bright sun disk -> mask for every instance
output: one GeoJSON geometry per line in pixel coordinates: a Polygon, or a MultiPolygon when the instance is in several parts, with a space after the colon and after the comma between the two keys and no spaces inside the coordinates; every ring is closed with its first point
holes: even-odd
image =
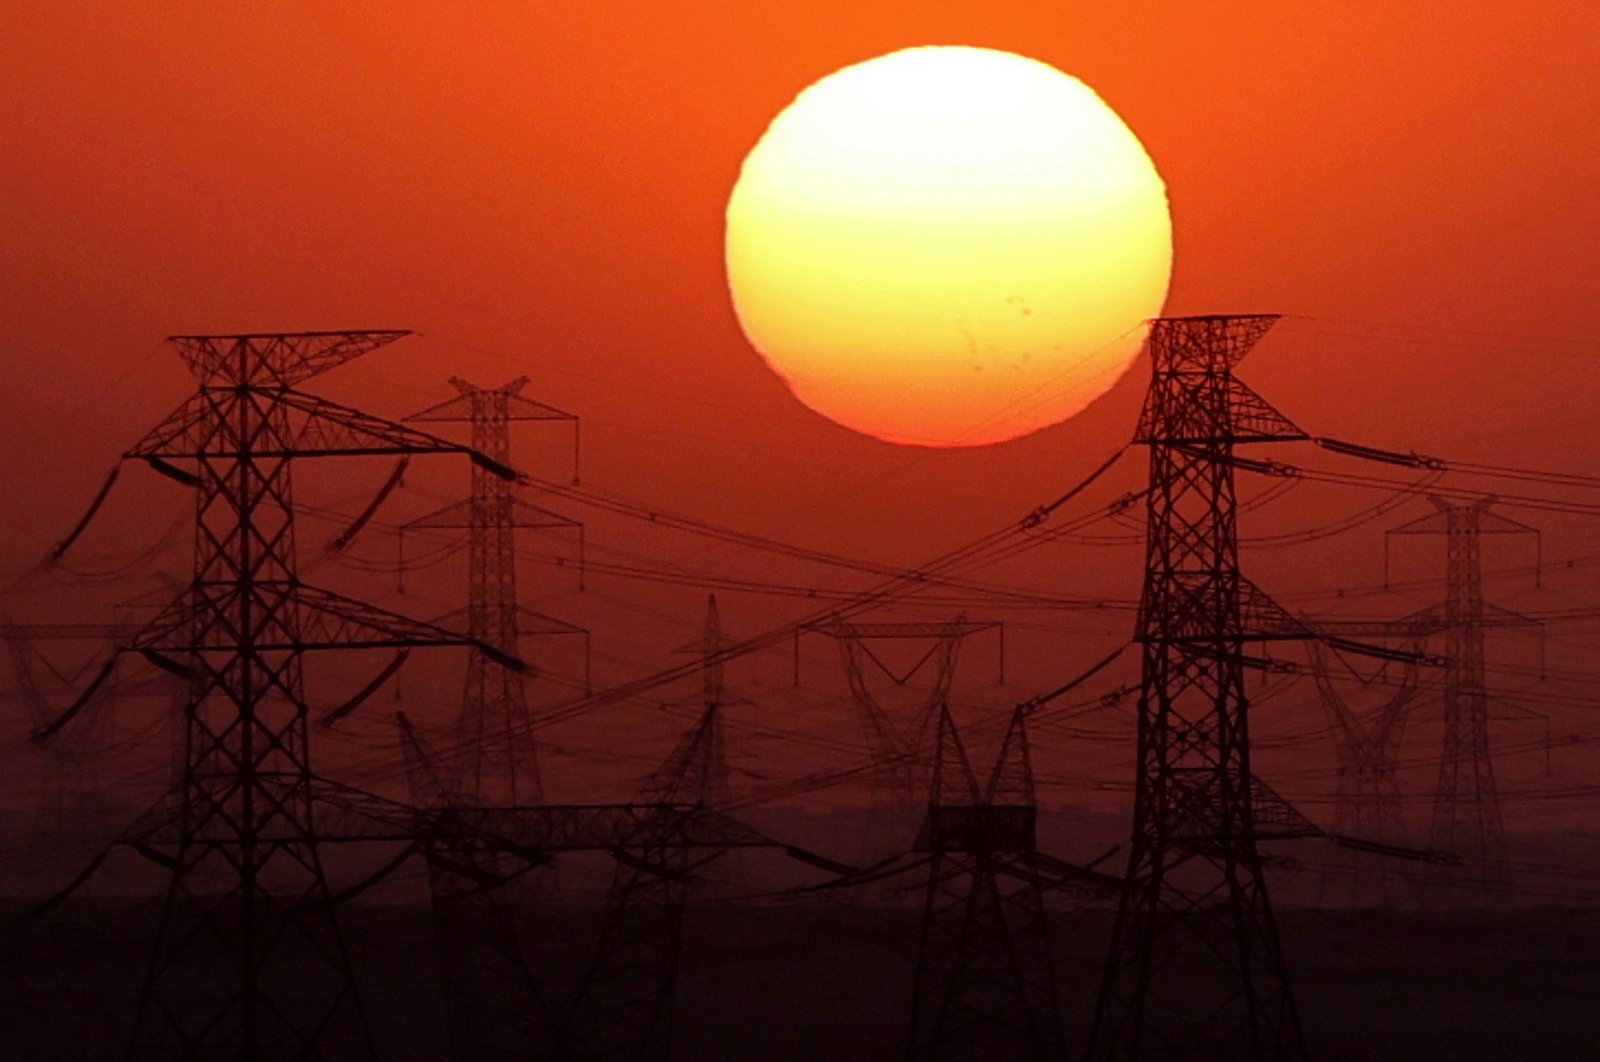
{"type": "Polygon", "coordinates": [[[803,403],[840,424],[888,441],[929,446],[970,446],[1004,441],[1073,416],[1126,372],[1143,337],[1143,322],[1161,312],[1171,271],[1171,228],[1164,184],[1137,138],[1091,88],[1043,63],[1007,52],[967,47],[923,47],[900,51],[845,68],[814,83],[775,119],[745,161],[727,208],[726,260],[734,307],[746,336],[803,403]]]}

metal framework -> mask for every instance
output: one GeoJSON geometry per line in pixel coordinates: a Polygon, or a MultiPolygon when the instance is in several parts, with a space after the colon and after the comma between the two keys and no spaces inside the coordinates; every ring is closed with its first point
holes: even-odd
{"type": "MultiPolygon", "coordinates": [[[[578,522],[521,498],[515,484],[475,465],[471,471],[471,497],[407,523],[407,529],[467,529],[470,537],[470,582],[467,615],[469,635],[479,643],[516,656],[525,615],[534,621],[532,633],[588,635],[582,628],[522,607],[518,600],[515,532],[518,527],[583,529],[578,522]]],[[[452,760],[455,787],[462,802],[511,805],[543,803],[544,795],[523,675],[496,662],[487,652],[472,650],[452,760]]],[[[459,396],[406,418],[409,422],[470,423],[472,448],[504,466],[511,463],[510,423],[514,421],[560,421],[578,425],[577,416],[520,395],[529,378],[523,376],[497,389],[484,389],[459,378],[449,379],[459,396]]]]}
{"type": "Polygon", "coordinates": [[[438,757],[424,743],[403,713],[397,713],[404,761],[412,800],[423,811],[428,827],[417,832],[428,873],[430,906],[452,1060],[480,1062],[561,1058],[558,1023],[534,971],[514,905],[508,902],[506,885],[551,860],[547,853],[508,857],[504,846],[487,839],[477,830],[455,828],[461,811],[452,805],[453,789],[440,775],[438,757]]]}
{"type": "MultiPolygon", "coordinates": [[[[510,471],[456,444],[295,390],[298,383],[404,336],[402,330],[174,337],[169,339],[199,381],[199,391],[125,454],[195,489],[196,503],[194,573],[189,587],[125,646],[188,681],[178,786],[169,799],[126,832],[124,841],[171,872],[159,936],[139,997],[130,1055],[161,1058],[364,1058],[373,1054],[371,1031],[350,969],[320,848],[342,832],[329,818],[328,785],[313,772],[303,671],[306,654],[318,650],[467,644],[463,636],[303,584],[296,558],[291,467],[297,458],[383,454],[466,453],[497,476],[510,471]]],[[[63,726],[95,694],[93,687],[51,727],[63,726]]]]}
{"type": "Polygon", "coordinates": [[[980,788],[947,707],[940,706],[930,802],[914,851],[929,853],[929,872],[905,1055],[907,1062],[946,1060],[1046,1062],[1067,1057],[1048,935],[1036,834],[1037,808],[1025,726],[1026,711],[1020,707],[1013,716],[988,785],[980,788]]]}
{"type": "MultiPolygon", "coordinates": [[[[1397,759],[1408,719],[1418,704],[1418,663],[1406,662],[1397,685],[1382,703],[1364,712],[1353,707],[1332,674],[1327,651],[1315,642],[1310,645],[1312,671],[1338,752],[1338,782],[1332,832],[1338,836],[1357,838],[1395,847],[1409,842],[1397,779],[1397,759]]],[[[1389,872],[1390,859],[1353,849],[1342,849],[1343,855],[1319,883],[1319,903],[1340,899],[1351,907],[1387,906],[1397,901],[1395,876],[1389,872]]]]}
{"type": "Polygon", "coordinates": [[[1532,623],[1524,618],[1487,604],[1482,596],[1481,541],[1482,534],[1538,534],[1537,529],[1490,511],[1492,496],[1464,505],[1433,497],[1435,512],[1390,530],[1390,534],[1442,534],[1446,540],[1446,600],[1423,614],[1446,632],[1443,745],[1429,843],[1431,850],[1461,857],[1459,867],[1437,866],[1430,882],[1430,893],[1451,885],[1472,888],[1486,901],[1510,884],[1510,866],[1494,774],[1489,723],[1490,706],[1484,671],[1484,633],[1490,611],[1501,624],[1508,620],[1532,623]]]}
{"type": "Polygon", "coordinates": [[[700,639],[681,651],[694,651],[700,660],[699,724],[675,750],[672,757],[647,783],[647,791],[662,799],[673,799],[672,791],[661,791],[661,785],[668,784],[669,790],[682,788],[697,802],[712,808],[724,808],[732,798],[731,774],[728,762],[724,720],[725,709],[732,705],[749,705],[748,699],[729,697],[725,675],[725,664],[729,643],[723,630],[716,594],[708,594],[700,639]]]}
{"type": "MultiPolygon", "coordinates": [[[[693,871],[704,859],[731,849],[775,846],[773,841],[731,817],[680,799],[612,805],[550,805],[523,807],[440,806],[423,811],[415,830],[400,830],[397,839],[417,838],[429,863],[449,876],[451,891],[434,893],[447,990],[460,995],[452,998],[452,1057],[470,1059],[663,1059],[670,1056],[684,910],[693,871]],[[510,876],[545,865],[561,853],[608,852],[619,864],[597,948],[565,1016],[555,1015],[538,986],[516,926],[507,918],[499,888],[510,876]],[[485,853],[495,853],[511,869],[484,876],[485,853]]],[[[695,728],[685,745],[704,748],[704,727],[695,728]]],[[[786,846],[786,853],[819,866],[825,862],[786,846]]],[[[666,786],[681,794],[688,787],[666,786]]],[[[704,756],[690,756],[703,767],[704,756]]]]}
{"type": "MultiPolygon", "coordinates": [[[[414,798],[426,807],[429,825],[418,833],[430,869],[435,927],[450,1024],[453,1057],[460,1059],[664,1059],[670,1055],[684,913],[693,873],[706,862],[746,848],[771,846],[774,842],[715,809],[728,801],[729,787],[721,714],[727,702],[721,672],[722,633],[714,599],[710,600],[702,642],[704,707],[699,720],[645,785],[638,804],[502,806],[456,802],[434,766],[437,760],[404,719],[400,720],[414,798]],[[519,924],[504,887],[563,852],[608,851],[618,863],[596,950],[567,1009],[559,1013],[538,984],[525,937],[532,927],[519,924]]],[[[816,863],[816,858],[786,847],[796,858],[816,863]]]]}
{"type": "MultiPolygon", "coordinates": [[[[665,1062],[672,1054],[674,1008],[681,957],[684,914],[695,864],[691,859],[694,837],[688,828],[709,821],[722,823],[731,842],[704,854],[700,864],[731,849],[769,844],[765,838],[720,815],[709,819],[664,814],[645,819],[613,852],[618,862],[595,955],[580,984],[568,1027],[567,1046],[573,1059],[665,1062]]],[[[720,701],[720,664],[704,671],[707,702],[699,720],[642,789],[641,802],[651,807],[688,807],[703,815],[717,815],[711,809],[728,801],[728,784],[720,701]]],[[[706,660],[716,660],[714,642],[721,640],[714,600],[707,613],[706,660]]]]}
{"type": "Polygon", "coordinates": [[[826,623],[804,624],[796,630],[796,680],[798,684],[799,638],[806,633],[826,635],[836,641],[858,720],[872,758],[868,811],[874,816],[865,839],[866,855],[903,850],[915,827],[923,793],[927,792],[927,750],[941,706],[948,700],[962,643],[966,637],[992,630],[1001,634],[1001,679],[1003,680],[1003,626],[997,621],[972,621],[959,616],[945,622],[860,623],[834,618],[826,623]],[[868,673],[878,671],[896,688],[903,688],[930,666],[933,675],[915,708],[903,722],[892,719],[874,690],[868,673]],[[924,642],[928,648],[908,666],[893,668],[871,646],[880,640],[924,642]]]}
{"type": "Polygon", "coordinates": [[[1233,368],[1276,321],[1275,316],[1211,316],[1158,319],[1148,336],[1154,371],[1135,439],[1150,449],[1145,577],[1136,636],[1143,649],[1133,829],[1127,871],[1092,1027],[1089,1054],[1094,1059],[1289,1059],[1305,1057],[1302,1034],[1257,847],[1260,839],[1306,835],[1306,824],[1252,775],[1245,676],[1252,640],[1308,637],[1309,631],[1241,575],[1239,564],[1233,455],[1236,444],[1306,439],[1304,433],[1233,376],[1233,368]]]}
{"type": "MultiPolygon", "coordinates": [[[[751,706],[754,701],[729,691],[725,675],[725,664],[731,643],[723,628],[716,595],[708,594],[700,639],[678,650],[697,654],[700,661],[699,706],[704,718],[711,719],[712,731],[708,736],[710,754],[702,797],[707,806],[716,809],[726,808],[734,797],[724,719],[729,708],[751,706]]],[[[749,872],[747,853],[740,848],[720,854],[718,879],[707,890],[722,895],[736,893],[748,884],[749,872]]]]}

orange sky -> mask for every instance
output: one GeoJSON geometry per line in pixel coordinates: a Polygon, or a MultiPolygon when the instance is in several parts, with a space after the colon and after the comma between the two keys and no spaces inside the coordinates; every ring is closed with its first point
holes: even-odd
{"type": "MultiPolygon", "coordinates": [[[[838,66],[908,44],[967,43],[1020,50],[1084,78],[1117,108],[1148,146],[1171,189],[1178,251],[1173,311],[1247,309],[1546,336],[1582,347],[1596,295],[1596,74],[1600,19],[1589,4],[1479,4],[1443,19],[1420,5],[1318,3],[1247,19],[1229,4],[1068,5],[883,3],[796,6],[734,3],[586,5],[407,5],[418,14],[394,18],[388,5],[240,17],[198,3],[86,16],[45,3],[13,16],[0,70],[8,157],[1,178],[11,401],[5,443],[37,456],[6,471],[7,487],[81,484],[182,385],[146,367],[116,389],[93,435],[38,455],[40,440],[103,401],[96,395],[169,331],[402,324],[528,365],[544,392],[606,424],[687,431],[699,408],[747,412],[722,429],[745,440],[838,448],[855,468],[902,456],[834,429],[793,404],[738,338],[720,276],[721,210],[743,154],[795,91],[838,66]]],[[[1353,425],[1390,425],[1400,408],[1415,426],[1396,442],[1444,437],[1461,405],[1429,402],[1418,389],[1450,394],[1497,430],[1515,431],[1557,396],[1574,402],[1589,381],[1579,361],[1542,357],[1511,372],[1499,353],[1386,348],[1328,338],[1288,364],[1253,366],[1291,406],[1302,394],[1353,425]]],[[[1068,427],[1005,455],[1027,460],[1077,449],[1079,433],[1068,427]]]]}
{"type": "MultiPolygon", "coordinates": [[[[800,406],[741,339],[722,277],[722,211],[742,158],[774,114],[810,82],[844,65],[906,46],[941,42],[1010,49],[1048,62],[1094,86],[1144,141],[1172,195],[1177,269],[1168,312],[1276,311],[1294,315],[1246,365],[1244,376],[1308,429],[1390,446],[1594,473],[1600,434],[1596,340],[1600,326],[1600,12],[1587,0],[1440,5],[1372,0],[1281,5],[1192,2],[1041,3],[859,0],[792,4],[689,0],[669,3],[273,4],[230,15],[207,3],[130,5],[90,14],[56,3],[13,3],[0,49],[0,225],[6,389],[1,423],[4,575],[20,572],[74,521],[115,455],[188,394],[189,380],[159,338],[174,332],[405,326],[426,333],[317,382],[324,393],[396,417],[441,399],[451,372],[490,386],[527,372],[531,394],[584,415],[586,480],[742,528],[905,565],[1008,521],[1076,480],[1128,436],[1144,380],[1142,368],[1079,420],[1002,447],[941,454],[903,450],[847,432],[800,406]]],[[[181,507],[181,493],[149,481],[115,512],[149,538],[181,507]]],[[[602,543],[714,565],[721,560],[626,529],[593,529],[602,543]]],[[[1042,682],[1097,654],[1066,648],[1033,669],[1042,682]]],[[[1376,578],[1377,538],[1352,545],[1360,583],[1376,578]]],[[[650,607],[692,614],[695,594],[651,591],[650,607]]],[[[1067,552],[1046,568],[1067,592],[1083,559],[1067,552]]],[[[1261,581],[1316,582],[1280,556],[1261,581]]],[[[1554,530],[1547,550],[1578,552],[1587,530],[1554,530]]],[[[633,657],[648,658],[686,636],[662,629],[633,657]]],[[[1105,592],[1135,593],[1137,556],[1120,553],[1131,568],[1105,592]]],[[[759,603],[723,609],[749,629],[765,615],[759,603]]],[[[559,590],[597,628],[614,616],[559,590]]]]}

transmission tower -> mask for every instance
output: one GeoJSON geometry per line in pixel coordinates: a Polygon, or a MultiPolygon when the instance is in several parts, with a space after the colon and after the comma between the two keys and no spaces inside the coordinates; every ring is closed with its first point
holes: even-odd
{"type": "MultiPolygon", "coordinates": [[[[588,635],[583,629],[522,607],[517,596],[515,531],[518,527],[581,529],[579,522],[526,501],[512,483],[475,464],[471,471],[471,497],[406,524],[407,529],[467,528],[470,538],[469,635],[479,643],[515,657],[522,633],[588,635]],[[522,617],[534,620],[534,629],[523,631],[522,617]]],[[[489,653],[472,650],[456,738],[457,788],[464,803],[514,805],[543,803],[544,797],[523,675],[496,662],[489,653]]],[[[520,395],[529,378],[523,376],[497,389],[484,389],[458,378],[449,379],[459,396],[406,418],[412,422],[470,422],[473,449],[505,467],[511,463],[510,424],[514,421],[558,421],[577,425],[577,416],[520,395]]]]}
{"type": "Polygon", "coordinates": [[[914,850],[931,855],[905,1058],[909,1061],[992,1062],[1009,1059],[1044,1062],[1065,1058],[1066,1051],[1048,934],[1036,840],[1037,805],[1026,734],[1026,708],[1014,712],[994,770],[981,790],[946,705],[939,710],[930,802],[914,850]]]}
{"type": "MultiPolygon", "coordinates": [[[[195,490],[195,551],[191,584],[125,647],[188,680],[181,779],[170,800],[128,830],[123,839],[171,873],[159,936],[139,997],[130,1055],[164,1058],[372,1057],[371,1032],[350,968],[322,858],[321,843],[339,838],[338,822],[334,788],[313,772],[303,671],[306,654],[317,650],[466,644],[463,637],[301,582],[296,555],[291,470],[294,461],[314,457],[471,451],[426,434],[301,392],[294,385],[408,334],[367,331],[171,337],[170,341],[199,381],[199,391],[126,454],[195,490]]],[[[52,727],[64,726],[94,695],[96,683],[52,727]]],[[[473,461],[507,477],[511,471],[474,453],[473,461]]]]}
{"type": "MultiPolygon", "coordinates": [[[[730,802],[732,794],[723,716],[728,705],[749,704],[749,700],[731,697],[727,689],[724,664],[729,643],[723,630],[716,594],[708,594],[700,639],[682,651],[693,651],[699,656],[701,687],[699,701],[703,739],[699,742],[687,742],[678,748],[676,755],[691,755],[700,760],[700,765],[689,778],[697,799],[712,808],[722,808],[730,802]]],[[[670,761],[655,777],[673,777],[680,773],[670,761]]]]}
{"type": "MultiPolygon", "coordinates": [[[[727,706],[720,665],[723,638],[714,598],[709,603],[701,647],[704,706],[698,721],[644,786],[638,803],[621,805],[485,806],[460,802],[437,768],[438,758],[402,716],[401,731],[414,799],[430,809],[435,828],[423,834],[421,849],[429,864],[435,926],[454,1057],[460,1059],[660,1059],[670,1055],[684,912],[692,873],[712,859],[735,858],[744,848],[769,846],[773,842],[714,810],[730,799],[721,710],[727,706]],[[599,944],[563,1019],[557,1019],[534,974],[531,926],[519,924],[506,905],[505,887],[565,852],[607,851],[619,864],[605,910],[599,944]]],[[[814,865],[837,866],[788,846],[787,854],[814,865]]]]}
{"type": "Polygon", "coordinates": [[[903,849],[915,822],[922,794],[926,792],[926,751],[940,706],[948,700],[963,639],[990,629],[1004,634],[999,622],[972,621],[960,616],[946,622],[852,623],[836,618],[826,623],[802,625],[796,632],[796,683],[799,679],[799,638],[807,632],[830,636],[838,645],[853,704],[872,759],[869,810],[875,817],[865,841],[869,854],[903,849]],[[893,720],[873,689],[868,672],[880,672],[896,688],[903,689],[930,665],[933,674],[919,703],[902,723],[893,720]],[[925,651],[908,665],[892,666],[871,645],[878,641],[909,641],[928,645],[925,651]]]}
{"type": "Polygon", "coordinates": [[[1306,637],[1309,632],[1244,577],[1239,569],[1233,453],[1235,444],[1305,439],[1299,429],[1233,376],[1233,368],[1275,322],[1275,316],[1211,316],[1157,319],[1149,335],[1154,374],[1135,437],[1150,450],[1145,577],[1136,636],[1143,650],[1133,830],[1127,871],[1091,1032],[1090,1058],[1284,1059],[1305,1057],[1302,1035],[1256,842],[1295,833],[1294,814],[1251,773],[1245,669],[1256,661],[1243,651],[1250,640],[1306,637]]]}
{"type": "Polygon", "coordinates": [[[1482,597],[1481,544],[1482,534],[1538,534],[1537,529],[1490,511],[1493,497],[1462,505],[1433,496],[1435,512],[1390,530],[1390,534],[1443,534],[1446,539],[1446,600],[1422,613],[1446,633],[1443,746],[1430,837],[1430,849],[1459,856],[1466,871],[1438,868],[1434,884],[1474,886],[1486,901],[1510,884],[1509,860],[1494,775],[1489,726],[1489,702],[1484,673],[1484,633],[1487,612],[1493,611],[1499,619],[1528,620],[1486,603],[1482,597]]]}
{"type": "MultiPolygon", "coordinates": [[[[692,873],[691,852],[670,816],[646,821],[626,849],[615,853],[619,864],[608,898],[596,953],[580,984],[571,1019],[567,1045],[574,1059],[665,1062],[672,1054],[674,1008],[681,957],[684,915],[692,873]]],[[[729,795],[720,700],[709,698],[699,720],[642,788],[641,805],[704,809],[726,804],[729,795]]],[[[708,617],[707,637],[720,636],[714,604],[708,617]]],[[[720,672],[706,681],[720,683],[720,672]]]]}
{"type": "Polygon", "coordinates": [[[439,757],[425,744],[403,713],[397,713],[407,777],[413,801],[436,814],[437,828],[425,834],[421,850],[428,869],[431,911],[452,1058],[460,1062],[519,1061],[562,1058],[560,1026],[538,981],[524,939],[527,926],[519,923],[505,893],[508,884],[550,862],[550,854],[508,856],[504,847],[467,830],[456,829],[454,816],[461,814],[451,787],[439,773],[439,757]]]}
{"type": "MultiPolygon", "coordinates": [[[[1394,690],[1383,703],[1364,713],[1353,709],[1340,686],[1334,682],[1327,651],[1315,642],[1310,647],[1313,674],[1336,745],[1338,756],[1338,783],[1333,834],[1391,845],[1402,845],[1408,838],[1396,774],[1397,758],[1409,715],[1415,710],[1418,691],[1418,664],[1408,661],[1394,690]]],[[[1390,860],[1346,848],[1340,863],[1331,870],[1343,878],[1344,900],[1353,907],[1393,904],[1390,860]]],[[[1334,884],[1326,873],[1319,887],[1319,902],[1334,898],[1334,884]]]]}

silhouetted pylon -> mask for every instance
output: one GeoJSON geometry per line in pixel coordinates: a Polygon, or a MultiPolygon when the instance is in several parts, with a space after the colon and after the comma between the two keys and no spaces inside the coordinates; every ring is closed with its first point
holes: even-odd
{"type": "Polygon", "coordinates": [[[1510,884],[1510,865],[1494,774],[1489,723],[1489,696],[1485,681],[1484,632],[1488,610],[1497,613],[1497,620],[1533,621],[1485,603],[1482,593],[1481,534],[1538,534],[1537,529],[1490,511],[1495,499],[1490,496],[1469,504],[1457,504],[1433,496],[1435,512],[1390,530],[1390,534],[1443,534],[1446,540],[1446,600],[1417,615],[1443,628],[1446,634],[1443,743],[1429,845],[1432,851],[1460,856],[1458,866],[1435,866],[1431,887],[1475,886],[1483,899],[1491,899],[1510,884]]]}
{"type": "MultiPolygon", "coordinates": [[[[647,817],[628,845],[613,852],[618,864],[603,917],[599,942],[575,998],[566,1043],[573,1059],[654,1062],[665,1062],[672,1054],[674,1015],[682,948],[683,924],[692,872],[691,852],[674,816],[647,817]]],[[[713,792],[726,804],[728,780],[723,748],[721,702],[710,699],[698,721],[641,789],[643,806],[711,807],[713,792]]],[[[708,617],[708,635],[716,621],[714,605],[708,617]]]]}
{"type": "MultiPolygon", "coordinates": [[[[136,824],[123,839],[172,874],[157,945],[140,992],[131,1054],[163,1058],[371,1058],[371,1033],[350,967],[323,866],[318,822],[339,809],[312,765],[302,667],[305,654],[317,650],[467,644],[462,636],[307,585],[299,578],[290,469],[297,459],[340,455],[466,453],[499,476],[511,471],[458,445],[301,392],[294,385],[408,334],[392,331],[171,337],[171,341],[199,381],[198,392],[127,453],[195,490],[195,552],[190,587],[124,647],[188,679],[181,778],[171,800],[136,824]]],[[[49,729],[60,729],[94,697],[97,681],[49,729]]]]}
{"type": "Polygon", "coordinates": [[[984,1062],[1063,1059],[1066,1052],[1036,847],[1037,808],[1025,727],[1026,709],[1018,708],[1013,716],[987,787],[980,789],[947,706],[939,709],[930,801],[915,850],[929,853],[929,872],[905,1056],[908,1061],[984,1062]]]}
{"type": "Polygon", "coordinates": [[[1124,890],[1115,919],[1088,1052],[1092,1059],[1291,1059],[1305,1057],[1304,1043],[1256,842],[1276,834],[1273,819],[1298,832],[1297,818],[1251,771],[1244,646],[1252,640],[1307,637],[1310,632],[1241,575],[1239,565],[1233,454],[1235,444],[1306,439],[1303,432],[1233,376],[1233,368],[1277,319],[1273,316],[1210,316],[1155,320],[1149,338],[1153,374],[1135,437],[1150,453],[1145,576],[1136,636],[1143,649],[1133,830],[1124,890]]]}
{"type": "MultiPolygon", "coordinates": [[[[1418,669],[1416,661],[1404,662],[1401,678],[1381,705],[1361,713],[1352,707],[1331,674],[1327,651],[1315,642],[1310,647],[1312,670],[1337,749],[1338,777],[1333,834],[1397,847],[1409,841],[1397,778],[1397,759],[1409,715],[1417,707],[1418,669]]],[[[1341,849],[1341,857],[1319,883],[1319,900],[1326,903],[1341,894],[1344,901],[1355,907],[1393,904],[1399,897],[1392,895],[1391,860],[1353,849],[1341,849]]]]}
{"type": "Polygon", "coordinates": [[[645,797],[651,801],[679,802],[680,794],[656,791],[652,788],[668,781],[681,788],[690,803],[701,803],[714,808],[724,807],[731,799],[731,775],[728,763],[723,710],[731,704],[748,704],[748,700],[731,698],[726,687],[724,660],[729,643],[723,630],[716,595],[709,594],[700,639],[682,651],[694,651],[700,658],[700,723],[647,784],[645,797]]]}
{"type": "Polygon", "coordinates": [[[826,623],[805,625],[797,631],[797,682],[798,678],[798,637],[806,631],[827,635],[837,642],[854,706],[871,758],[869,810],[874,816],[865,842],[869,854],[902,850],[915,825],[927,783],[925,771],[926,751],[940,706],[947,701],[955,675],[962,641],[968,636],[1000,627],[993,621],[971,621],[959,616],[944,622],[859,623],[836,618],[826,623]],[[895,721],[880,701],[867,674],[876,669],[896,687],[904,688],[930,665],[933,674],[919,703],[905,720],[895,721]],[[924,642],[928,648],[907,667],[893,668],[872,648],[872,642],[884,640],[924,642]]]}
{"type": "Polygon", "coordinates": [[[705,705],[699,721],[644,786],[638,802],[625,805],[484,805],[461,801],[438,768],[439,760],[402,718],[402,736],[415,800],[433,809],[423,849],[429,863],[436,936],[450,1022],[453,1058],[612,1059],[661,1058],[670,1052],[682,923],[689,876],[691,849],[702,849],[709,859],[770,841],[710,809],[729,799],[720,712],[727,702],[720,675],[721,630],[713,600],[709,607],[702,643],[708,665],[701,670],[705,705]],[[604,914],[600,942],[564,1017],[557,1021],[530,963],[530,927],[517,918],[506,886],[562,852],[607,851],[619,864],[604,914]]]}
{"type": "Polygon", "coordinates": [[[508,904],[504,886],[549,860],[508,858],[501,848],[469,830],[456,829],[454,794],[439,769],[440,757],[426,745],[403,713],[397,713],[404,762],[413,802],[435,811],[435,829],[419,840],[428,869],[432,918],[452,1058],[460,1062],[521,1061],[563,1058],[560,1027],[551,1011],[524,946],[523,929],[508,904]]]}
{"type": "MultiPolygon", "coordinates": [[[[471,471],[471,497],[409,522],[406,529],[466,528],[470,536],[470,583],[467,613],[469,635],[483,644],[516,656],[521,633],[586,634],[581,628],[523,607],[517,598],[516,528],[579,528],[579,522],[526,501],[512,483],[475,465],[471,471]],[[535,630],[523,631],[523,616],[533,619],[535,630]]],[[[472,651],[453,755],[460,799],[470,803],[515,805],[543,803],[544,796],[523,674],[501,666],[484,651],[472,651]]],[[[520,395],[528,377],[521,377],[497,389],[484,389],[455,377],[449,381],[460,395],[406,418],[412,422],[470,422],[473,448],[502,465],[511,464],[510,423],[514,421],[557,421],[577,424],[577,416],[520,395]]]]}

